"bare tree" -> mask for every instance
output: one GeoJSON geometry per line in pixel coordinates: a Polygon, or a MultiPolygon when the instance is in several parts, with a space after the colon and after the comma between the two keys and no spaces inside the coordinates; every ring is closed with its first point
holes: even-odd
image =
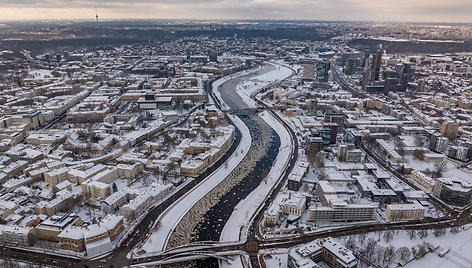
{"type": "Polygon", "coordinates": [[[410,240],[412,240],[416,238],[416,231],[414,230],[408,230],[408,234],[410,238],[410,240]]]}
{"type": "Polygon", "coordinates": [[[367,241],[366,247],[365,250],[366,257],[370,260],[375,251],[375,249],[377,245],[377,241],[375,239],[371,238],[370,237],[367,241]]]}
{"type": "Polygon", "coordinates": [[[351,250],[354,250],[352,249],[356,248],[356,244],[353,237],[351,236],[350,235],[347,241],[346,242],[346,246],[345,244],[346,248],[347,248],[351,250]]]}
{"type": "Polygon", "coordinates": [[[323,152],[318,152],[315,157],[314,163],[315,167],[319,168],[323,168],[325,164],[325,157],[323,152]]]}
{"type": "Polygon", "coordinates": [[[388,243],[391,241],[392,241],[393,237],[393,232],[390,230],[389,230],[385,232],[383,236],[385,242],[388,243]]]}
{"type": "Polygon", "coordinates": [[[414,150],[413,154],[417,159],[421,160],[423,159],[425,154],[423,150],[415,149],[417,150],[414,150]]]}
{"type": "Polygon", "coordinates": [[[419,147],[423,147],[425,144],[424,139],[419,135],[415,135],[414,138],[414,142],[415,146],[419,147]]]}
{"type": "Polygon", "coordinates": [[[444,229],[434,229],[433,232],[434,236],[437,237],[442,236],[446,234],[446,230],[444,229]]]}
{"type": "Polygon", "coordinates": [[[399,155],[404,156],[405,156],[405,149],[403,143],[400,143],[397,147],[397,151],[399,155]]]}
{"type": "Polygon", "coordinates": [[[460,232],[460,228],[458,227],[452,227],[450,230],[451,234],[456,234],[460,232]]]}
{"type": "Polygon", "coordinates": [[[385,249],[383,257],[383,262],[384,266],[385,264],[390,265],[393,260],[395,256],[395,250],[396,248],[390,245],[385,249]]]}
{"type": "Polygon", "coordinates": [[[270,170],[266,169],[262,171],[260,175],[261,180],[266,184],[267,184],[268,177],[269,173],[269,171],[270,170]]]}
{"type": "Polygon", "coordinates": [[[412,246],[414,247],[411,247],[411,253],[415,258],[417,255],[417,251],[416,247],[412,246]]]}
{"type": "Polygon", "coordinates": [[[326,178],[326,174],[324,170],[325,169],[319,169],[318,172],[318,176],[319,174],[318,179],[321,180],[325,180],[326,178]]]}
{"type": "Polygon", "coordinates": [[[118,190],[117,186],[115,182],[113,182],[112,185],[112,189],[114,193],[117,192],[118,192],[118,190]]]}
{"type": "Polygon", "coordinates": [[[426,230],[421,230],[418,232],[420,239],[423,239],[427,237],[428,235],[428,231],[426,230]]]}
{"type": "Polygon", "coordinates": [[[433,178],[437,178],[442,177],[443,174],[447,169],[446,163],[437,163],[434,165],[434,169],[432,173],[433,178]]]}
{"type": "Polygon", "coordinates": [[[404,262],[408,260],[411,256],[411,250],[407,247],[404,246],[399,248],[396,251],[397,256],[404,262]]]}
{"type": "Polygon", "coordinates": [[[357,236],[357,239],[360,244],[363,245],[366,239],[366,235],[365,234],[361,234],[357,236]]]}
{"type": "Polygon", "coordinates": [[[428,251],[430,249],[428,248],[426,243],[423,243],[419,245],[418,248],[417,256],[420,257],[424,256],[428,251]]]}
{"type": "Polygon", "coordinates": [[[363,137],[363,139],[366,143],[368,147],[373,147],[375,145],[376,139],[376,138],[370,135],[367,135],[363,137]]]}

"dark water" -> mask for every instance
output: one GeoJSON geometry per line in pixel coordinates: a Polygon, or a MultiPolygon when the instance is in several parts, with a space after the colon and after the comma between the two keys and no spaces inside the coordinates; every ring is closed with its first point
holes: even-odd
{"type": "MultiPolygon", "coordinates": [[[[280,140],[276,132],[272,130],[269,137],[264,137],[264,139],[270,139],[269,148],[266,154],[258,160],[256,165],[252,170],[239,184],[234,187],[221,198],[219,203],[217,204],[208,211],[205,216],[205,220],[201,227],[200,231],[198,235],[200,241],[218,241],[222,230],[225,224],[231,215],[236,205],[258,187],[262,179],[261,175],[266,171],[268,172],[278,153],[280,145],[280,140]]],[[[262,138],[260,126],[254,119],[242,119],[245,123],[254,137],[262,138]]],[[[250,154],[251,150],[247,153],[250,154]]]]}
{"type": "MultiPolygon", "coordinates": [[[[255,166],[248,175],[244,177],[240,183],[234,187],[220,199],[220,202],[213,207],[205,214],[203,223],[198,234],[198,241],[218,241],[222,230],[225,224],[231,215],[235,207],[240,201],[248,196],[252,191],[258,187],[262,180],[261,174],[270,169],[278,153],[280,145],[280,138],[272,128],[269,135],[263,134],[263,129],[268,127],[267,123],[251,118],[241,118],[249,130],[254,144],[259,139],[268,139],[269,143],[268,150],[257,162],[255,166]]],[[[220,86],[220,93],[226,104],[232,109],[248,108],[248,107],[235,91],[236,85],[241,82],[270,71],[275,68],[266,64],[262,69],[252,74],[243,76],[229,81],[220,86]]],[[[217,259],[207,259],[193,262],[191,267],[208,268],[219,268],[217,259]]],[[[251,147],[248,153],[249,156],[256,148],[251,147]]]]}

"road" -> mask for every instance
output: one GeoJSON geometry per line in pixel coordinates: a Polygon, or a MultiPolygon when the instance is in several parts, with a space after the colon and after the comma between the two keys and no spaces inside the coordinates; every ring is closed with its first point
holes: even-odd
{"type": "MultiPolygon", "coordinates": [[[[452,210],[445,205],[449,215],[441,218],[425,218],[424,220],[393,223],[384,223],[364,225],[353,225],[324,231],[307,233],[294,237],[265,239],[257,233],[257,227],[262,218],[265,211],[280,190],[297,160],[297,154],[298,142],[295,134],[289,125],[276,113],[259,100],[253,96],[251,97],[256,101],[276,118],[289,132],[295,144],[288,168],[283,172],[281,181],[272,191],[258,211],[251,225],[249,234],[246,242],[236,245],[220,245],[212,246],[205,248],[216,252],[233,251],[245,251],[250,257],[252,267],[265,267],[257,253],[262,250],[293,247],[309,242],[313,240],[330,236],[335,237],[391,229],[428,229],[458,226],[471,222],[470,211],[471,205],[462,211],[452,210]]],[[[135,263],[144,263],[170,258],[178,253],[165,253],[151,258],[130,260],[125,257],[129,251],[146,237],[153,223],[162,212],[180,197],[191,189],[223,163],[234,151],[237,146],[237,140],[223,158],[188,185],[176,192],[168,199],[151,209],[135,228],[131,235],[124,245],[118,248],[104,259],[94,261],[90,260],[86,261],[76,258],[56,256],[50,253],[36,253],[32,256],[31,250],[4,247],[0,247],[0,255],[13,259],[24,260],[40,264],[45,264],[62,267],[97,267],[101,266],[108,267],[121,267],[135,263]]],[[[367,148],[363,148],[376,162],[409,185],[415,188],[410,182],[406,180],[397,172],[371,152],[367,148]]],[[[356,90],[334,70],[334,77],[343,88],[355,94],[367,95],[356,90]]]]}
{"type": "MultiPolygon", "coordinates": [[[[251,226],[247,241],[241,245],[224,246],[224,245],[209,246],[206,250],[212,250],[216,252],[221,252],[233,250],[240,250],[244,251],[250,256],[250,260],[252,267],[265,267],[262,256],[257,253],[262,250],[282,248],[288,248],[306,243],[316,239],[327,237],[336,237],[364,233],[378,231],[400,229],[427,229],[444,228],[463,225],[472,222],[472,218],[470,212],[472,205],[465,208],[461,211],[451,209],[435,199],[431,198],[433,203],[447,212],[446,216],[438,218],[426,218],[421,220],[400,222],[353,225],[317,232],[304,233],[295,237],[275,238],[265,239],[258,235],[256,230],[265,210],[282,185],[281,182],[272,192],[264,204],[263,208],[259,210],[257,215],[251,226]]],[[[377,163],[399,179],[403,181],[415,189],[419,188],[405,177],[368,149],[362,143],[362,149],[377,163]]],[[[366,94],[356,90],[335,70],[335,78],[342,87],[354,94],[366,97],[366,94]]],[[[145,260],[136,260],[137,263],[145,263],[148,261],[155,261],[164,258],[172,258],[174,253],[164,253],[161,255],[149,258],[145,260]]],[[[266,109],[270,112],[279,120],[283,121],[270,109],[266,109]]],[[[294,134],[290,127],[285,125],[293,136],[294,134]]],[[[292,164],[296,163],[296,158],[292,158],[292,164]]],[[[288,177],[288,169],[283,175],[288,177]]],[[[260,105],[265,105],[257,100],[260,105]]],[[[187,249],[191,251],[192,247],[187,249]]]]}
{"type": "MultiPolygon", "coordinates": [[[[239,144],[242,135],[236,127],[235,139],[231,147],[220,159],[191,182],[184,187],[175,192],[160,204],[150,208],[147,213],[133,229],[129,236],[124,243],[107,256],[97,260],[89,260],[85,258],[80,258],[63,256],[62,257],[48,251],[41,253],[34,252],[35,256],[40,256],[37,258],[31,258],[32,250],[27,248],[16,248],[4,247],[5,250],[0,250],[0,256],[17,260],[39,264],[46,264],[51,266],[64,267],[109,267],[115,264],[119,264],[125,266],[132,263],[127,257],[128,253],[140,242],[145,239],[152,227],[152,225],[163,211],[198,184],[209,175],[225,163],[228,158],[234,153],[239,144]]],[[[67,115],[65,114],[54,120],[54,124],[50,124],[46,127],[51,127],[62,120],[67,115]]],[[[205,85],[207,91],[211,92],[211,82],[205,85]]],[[[184,119],[178,124],[181,124],[187,120],[191,113],[188,113],[184,119]]]]}
{"type": "MultiPolygon", "coordinates": [[[[385,160],[378,156],[368,148],[367,148],[362,141],[361,145],[361,149],[373,160],[379,165],[397,178],[408,185],[412,188],[416,190],[422,190],[402,174],[389,165],[385,160]]],[[[337,83],[342,86],[342,88],[350,92],[354,95],[360,96],[366,98],[370,96],[364,92],[360,92],[353,87],[346,78],[345,75],[340,72],[339,68],[333,66],[331,69],[333,73],[334,78],[337,83]]],[[[448,206],[444,204],[435,197],[430,194],[428,194],[432,203],[437,207],[447,213],[451,213],[452,209],[448,206]]]]}
{"type": "MultiPolygon", "coordinates": [[[[470,208],[461,213],[457,213],[454,217],[426,218],[422,220],[371,224],[363,224],[340,227],[332,229],[307,233],[296,237],[292,237],[269,239],[261,239],[256,237],[254,241],[248,241],[242,244],[228,245],[220,244],[216,243],[215,245],[189,247],[183,252],[201,251],[205,250],[215,252],[236,251],[234,250],[244,251],[249,255],[253,267],[259,267],[264,266],[259,263],[258,252],[261,250],[265,250],[283,248],[289,248],[307,243],[316,239],[331,237],[338,237],[378,231],[391,230],[405,230],[412,229],[416,230],[423,229],[438,229],[464,225],[464,215],[467,219],[467,223],[471,223],[470,216],[470,208]]],[[[141,259],[135,259],[134,264],[144,264],[151,262],[159,261],[177,256],[183,251],[168,251],[152,257],[148,257],[141,259]]]]}

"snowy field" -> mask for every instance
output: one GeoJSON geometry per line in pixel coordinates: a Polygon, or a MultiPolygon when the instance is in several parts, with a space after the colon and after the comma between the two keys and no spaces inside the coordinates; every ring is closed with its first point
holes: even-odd
{"type": "MultiPolygon", "coordinates": [[[[449,159],[446,163],[446,169],[443,175],[443,177],[449,177],[465,179],[471,182],[472,182],[472,173],[469,172],[465,170],[458,168],[460,167],[451,161],[449,159]]],[[[423,171],[427,169],[433,170],[436,168],[434,167],[435,163],[433,162],[426,162],[415,158],[415,156],[411,155],[407,155],[406,154],[405,159],[409,165],[413,166],[414,168],[418,170],[423,171]]]]}
{"type": "Polygon", "coordinates": [[[279,267],[284,268],[288,267],[288,255],[289,249],[280,249],[276,250],[271,250],[262,252],[263,255],[264,253],[264,259],[266,266],[267,267],[274,268],[279,267]]]}
{"type": "Polygon", "coordinates": [[[443,229],[439,231],[430,230],[420,231],[411,230],[376,232],[363,235],[359,235],[340,238],[339,241],[345,244],[346,247],[351,247],[355,251],[365,251],[367,256],[372,255],[369,259],[375,263],[384,267],[397,267],[397,263],[402,263],[408,268],[424,267],[433,268],[459,268],[472,267],[472,226],[470,225],[462,230],[458,228],[448,229],[443,229]],[[442,253],[445,256],[441,257],[442,253]],[[388,249],[390,247],[390,254],[388,249]],[[387,261],[391,258],[390,262],[387,261]]]}
{"type": "Polygon", "coordinates": [[[29,71],[29,75],[34,78],[37,79],[51,78],[55,76],[52,75],[52,70],[40,69],[34,69],[29,71]]]}
{"type": "MultiPolygon", "coordinates": [[[[352,236],[337,238],[334,239],[349,247],[350,242],[354,252],[364,251],[366,258],[371,259],[380,267],[386,267],[391,268],[395,267],[416,268],[420,267],[435,268],[468,268],[472,267],[472,226],[469,226],[463,230],[456,233],[450,229],[445,230],[445,233],[438,236],[431,230],[425,232],[415,231],[415,235],[411,239],[411,231],[395,231],[376,232],[352,236]],[[391,258],[391,262],[385,262],[382,260],[391,258]],[[426,249],[423,253],[422,248],[426,249]],[[418,257],[414,258],[415,253],[418,257]],[[385,234],[389,232],[389,236],[385,234]]],[[[274,268],[279,267],[287,268],[288,251],[284,252],[280,250],[273,252],[269,251],[265,252],[265,257],[266,267],[274,268]]],[[[365,268],[370,267],[361,261],[358,268],[365,268]]]]}

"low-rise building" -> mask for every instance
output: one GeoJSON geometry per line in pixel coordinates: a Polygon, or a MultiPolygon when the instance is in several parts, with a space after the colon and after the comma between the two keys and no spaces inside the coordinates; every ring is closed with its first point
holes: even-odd
{"type": "Polygon", "coordinates": [[[63,231],[70,226],[79,226],[82,222],[80,218],[76,214],[66,213],[59,213],[50,217],[42,222],[36,227],[36,231],[38,239],[59,242],[60,240],[59,234],[63,231]]]}
{"type": "Polygon", "coordinates": [[[292,248],[289,253],[288,258],[288,268],[319,268],[323,267],[338,268],[352,268],[357,267],[358,262],[353,253],[332,238],[328,237],[323,239],[316,240],[297,248],[292,248]]]}
{"type": "Polygon", "coordinates": [[[96,256],[112,250],[114,246],[114,242],[120,235],[124,229],[123,221],[123,217],[118,215],[108,214],[105,218],[101,220],[99,224],[96,224],[88,226],[84,234],[85,238],[85,246],[87,253],[88,257],[96,256]]]}
{"type": "Polygon", "coordinates": [[[421,185],[428,191],[432,192],[435,184],[435,180],[432,178],[427,176],[422,172],[418,170],[415,170],[411,172],[411,179],[412,179],[421,185]]]}
{"type": "Polygon", "coordinates": [[[108,213],[112,213],[119,212],[120,208],[129,201],[130,197],[130,196],[129,192],[125,189],[114,193],[102,201],[101,200],[100,206],[103,212],[108,213]]]}
{"type": "Polygon", "coordinates": [[[102,219],[99,223],[90,225],[86,227],[70,226],[66,228],[58,235],[60,248],[78,252],[86,251],[88,256],[91,257],[99,255],[112,250],[116,244],[114,243],[120,236],[124,230],[123,220],[122,216],[108,214],[105,218],[102,219]]]}
{"type": "Polygon", "coordinates": [[[60,248],[67,250],[78,252],[82,252],[85,251],[85,247],[84,230],[86,228],[74,226],[68,226],[68,227],[64,229],[61,233],[58,234],[60,248]]]}
{"type": "Polygon", "coordinates": [[[417,203],[414,203],[410,204],[391,204],[386,206],[386,215],[389,221],[393,221],[414,220],[423,219],[425,216],[425,209],[421,204],[417,203]]]}
{"type": "Polygon", "coordinates": [[[172,185],[159,185],[149,191],[137,196],[136,198],[132,200],[121,208],[121,212],[125,219],[129,221],[133,220],[141,215],[158,200],[168,194],[172,189],[172,185]]]}
{"type": "Polygon", "coordinates": [[[16,209],[20,207],[21,206],[17,203],[12,201],[8,201],[2,200],[0,202],[0,213],[1,219],[5,220],[8,216],[12,214],[16,209]]]}
{"type": "Polygon", "coordinates": [[[14,226],[4,225],[0,225],[0,241],[5,244],[15,246],[25,247],[29,247],[33,245],[37,240],[36,232],[34,228],[26,227],[14,226]]]}
{"type": "Polygon", "coordinates": [[[49,201],[41,201],[35,205],[35,214],[44,214],[49,216],[53,216],[59,212],[64,212],[73,206],[78,198],[80,198],[81,194],[76,192],[72,192],[66,189],[56,193],[57,197],[49,201]]]}
{"type": "Polygon", "coordinates": [[[301,194],[297,193],[290,193],[287,195],[285,195],[281,201],[282,211],[285,215],[293,215],[299,217],[302,215],[305,210],[306,204],[306,197],[301,194]]]}
{"type": "Polygon", "coordinates": [[[438,178],[433,191],[434,195],[438,197],[447,204],[460,207],[465,206],[471,203],[472,199],[472,183],[463,179],[453,178],[438,178]]]}
{"type": "Polygon", "coordinates": [[[68,178],[70,182],[75,183],[77,184],[82,183],[89,179],[98,173],[107,169],[107,166],[100,164],[96,164],[98,165],[85,165],[73,168],[68,171],[68,178]]]}

